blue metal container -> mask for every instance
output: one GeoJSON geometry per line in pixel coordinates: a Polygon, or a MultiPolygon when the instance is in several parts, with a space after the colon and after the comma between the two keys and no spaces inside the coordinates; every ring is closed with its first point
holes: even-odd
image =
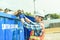
{"type": "Polygon", "coordinates": [[[4,18],[0,17],[0,40],[4,40],[4,30],[2,30],[2,25],[4,22],[4,18]]]}
{"type": "Polygon", "coordinates": [[[8,24],[8,28],[9,27],[11,27],[6,29],[4,30],[5,34],[4,32],[5,36],[4,34],[5,38],[4,36],[5,40],[12,40],[13,36],[13,30],[14,32],[13,28],[10,28],[14,26],[10,26],[13,25],[15,21],[13,19],[5,18],[4,19],[5,23],[3,24],[8,24]]]}
{"type": "MultiPolygon", "coordinates": [[[[25,40],[29,40],[31,30],[24,27],[24,38],[25,40]]],[[[28,18],[32,21],[35,22],[35,18],[34,17],[26,16],[28,18]]]]}
{"type": "MultiPolygon", "coordinates": [[[[28,40],[30,36],[30,31],[32,31],[26,28],[25,29],[22,23],[19,19],[16,19],[16,16],[7,14],[5,13],[0,12],[0,40],[28,40]]],[[[35,21],[33,19],[35,18],[27,16],[30,20],[35,21]]]]}
{"type": "Polygon", "coordinates": [[[24,37],[24,29],[23,25],[21,21],[18,21],[19,30],[18,31],[20,32],[18,32],[20,40],[25,40],[24,37]]]}
{"type": "Polygon", "coordinates": [[[15,16],[3,13],[0,12],[0,40],[24,40],[24,29],[22,24],[23,23],[19,21],[21,20],[15,18],[17,17],[15,16]]]}

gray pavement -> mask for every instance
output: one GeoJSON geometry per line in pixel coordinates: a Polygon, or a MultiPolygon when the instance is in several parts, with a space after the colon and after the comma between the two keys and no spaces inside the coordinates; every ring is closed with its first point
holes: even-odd
{"type": "Polygon", "coordinates": [[[45,40],[60,40],[60,33],[49,33],[51,34],[46,34],[45,36],[45,40]]]}

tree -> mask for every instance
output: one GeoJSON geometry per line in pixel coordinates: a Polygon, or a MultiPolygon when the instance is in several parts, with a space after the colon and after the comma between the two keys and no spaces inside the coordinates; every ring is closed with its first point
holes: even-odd
{"type": "Polygon", "coordinates": [[[60,15],[59,15],[56,13],[51,13],[53,14],[49,14],[45,15],[45,19],[46,19],[50,16],[51,19],[60,19],[60,15]]]}
{"type": "Polygon", "coordinates": [[[59,15],[55,13],[56,14],[52,14],[50,15],[51,19],[59,19],[60,17],[59,18],[60,15],[59,15]]]}
{"type": "Polygon", "coordinates": [[[33,16],[30,12],[26,12],[25,15],[29,16],[33,16]]]}

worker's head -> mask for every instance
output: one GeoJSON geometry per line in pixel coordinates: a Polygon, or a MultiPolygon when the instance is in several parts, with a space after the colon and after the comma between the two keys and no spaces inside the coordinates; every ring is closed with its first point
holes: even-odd
{"type": "Polygon", "coordinates": [[[44,19],[43,18],[42,16],[37,16],[36,14],[35,18],[36,22],[40,22],[44,19]]]}
{"type": "Polygon", "coordinates": [[[37,22],[41,22],[43,20],[44,16],[44,15],[40,13],[36,13],[35,16],[36,23],[37,22]]]}

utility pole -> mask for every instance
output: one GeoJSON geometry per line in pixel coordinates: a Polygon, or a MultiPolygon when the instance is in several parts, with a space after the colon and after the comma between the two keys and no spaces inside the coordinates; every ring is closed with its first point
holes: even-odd
{"type": "Polygon", "coordinates": [[[35,1],[37,0],[33,0],[34,6],[34,15],[35,13],[35,9],[36,11],[35,6],[35,1]]]}

